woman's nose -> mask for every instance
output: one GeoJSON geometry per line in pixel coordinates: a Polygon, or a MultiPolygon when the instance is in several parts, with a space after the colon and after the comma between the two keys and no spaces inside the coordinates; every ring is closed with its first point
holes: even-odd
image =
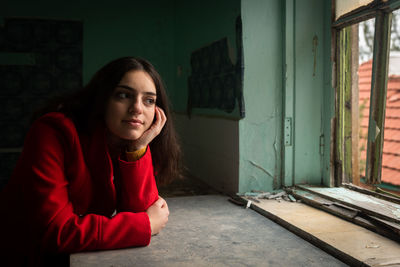
{"type": "Polygon", "coordinates": [[[134,98],[136,99],[133,99],[129,108],[129,112],[133,114],[138,114],[142,113],[143,109],[143,106],[139,98],[134,98]]]}

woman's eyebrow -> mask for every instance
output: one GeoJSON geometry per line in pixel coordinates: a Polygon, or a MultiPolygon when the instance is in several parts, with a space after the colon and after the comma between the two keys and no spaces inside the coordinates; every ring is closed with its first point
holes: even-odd
{"type": "Polygon", "coordinates": [[[126,85],[122,85],[118,84],[117,87],[119,87],[132,91],[137,91],[135,89],[126,85]]]}
{"type": "MultiPolygon", "coordinates": [[[[119,87],[135,92],[137,91],[133,88],[126,85],[122,85],[118,84],[117,87],[119,87]]],[[[156,96],[157,94],[153,92],[144,92],[144,94],[149,95],[156,96]]]]}

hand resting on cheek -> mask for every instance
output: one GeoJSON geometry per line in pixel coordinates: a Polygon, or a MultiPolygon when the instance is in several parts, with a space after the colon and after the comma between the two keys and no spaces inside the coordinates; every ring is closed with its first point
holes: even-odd
{"type": "Polygon", "coordinates": [[[129,151],[136,151],[148,146],[151,141],[158,135],[159,135],[163,128],[167,120],[166,116],[163,110],[157,106],[155,106],[155,116],[156,118],[152,125],[144,132],[142,136],[135,140],[129,141],[128,140],[127,149],[129,151]]]}

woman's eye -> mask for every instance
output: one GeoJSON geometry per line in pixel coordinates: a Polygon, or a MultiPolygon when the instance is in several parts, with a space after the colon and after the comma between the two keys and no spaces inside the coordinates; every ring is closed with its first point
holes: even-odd
{"type": "Polygon", "coordinates": [[[146,104],[153,105],[155,103],[155,99],[151,98],[149,98],[145,100],[146,104]]]}
{"type": "Polygon", "coordinates": [[[130,95],[128,93],[120,92],[116,94],[117,98],[121,99],[125,99],[130,97],[130,95]]]}

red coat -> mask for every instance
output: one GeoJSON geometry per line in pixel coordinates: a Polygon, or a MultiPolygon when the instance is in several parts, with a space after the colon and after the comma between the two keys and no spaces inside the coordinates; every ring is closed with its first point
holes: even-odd
{"type": "Polygon", "coordinates": [[[153,172],[151,153],[149,148],[142,158],[134,162],[128,162],[118,159],[121,188],[117,195],[113,180],[113,166],[105,140],[105,131],[103,126],[91,136],[79,136],[72,120],[60,113],[50,113],[35,121],[27,135],[22,153],[9,183],[0,195],[0,213],[2,217],[0,221],[1,250],[1,261],[8,255],[31,255],[27,258],[32,259],[32,254],[37,255],[45,252],[68,253],[91,250],[100,250],[149,245],[151,232],[149,219],[145,210],[158,199],[158,193],[153,172]],[[117,214],[112,216],[116,209],[117,214]]]}

